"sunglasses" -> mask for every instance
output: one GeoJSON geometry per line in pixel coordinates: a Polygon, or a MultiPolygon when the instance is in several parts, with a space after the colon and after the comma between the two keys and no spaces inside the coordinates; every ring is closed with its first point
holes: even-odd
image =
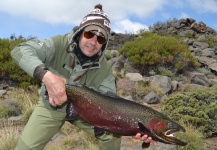
{"type": "Polygon", "coordinates": [[[99,35],[96,35],[98,34],[92,31],[88,31],[86,32],[85,30],[84,35],[84,36],[86,39],[90,39],[95,36],[94,35],[98,36],[97,37],[97,40],[99,44],[104,44],[106,41],[107,40],[103,37],[99,35]]]}

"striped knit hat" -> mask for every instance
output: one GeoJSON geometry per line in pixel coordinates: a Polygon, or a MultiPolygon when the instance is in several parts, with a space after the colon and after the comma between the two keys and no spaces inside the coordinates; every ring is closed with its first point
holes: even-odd
{"type": "Polygon", "coordinates": [[[78,27],[78,28],[73,35],[72,40],[74,40],[79,34],[80,36],[81,30],[82,32],[85,27],[85,31],[91,30],[95,30],[101,32],[106,39],[108,41],[102,46],[102,50],[104,50],[106,47],[108,43],[110,32],[110,22],[109,18],[105,12],[103,11],[102,6],[101,4],[97,4],[91,12],[85,16],[78,27]],[[89,28],[86,28],[87,26],[89,28]]]}
{"type": "Polygon", "coordinates": [[[87,26],[87,25],[92,26],[94,26],[91,28],[95,28],[97,30],[99,26],[102,30],[105,30],[102,32],[105,38],[108,39],[108,37],[110,33],[110,22],[109,18],[102,9],[102,5],[101,4],[97,4],[99,5],[96,5],[92,11],[86,16],[85,16],[80,24],[80,28],[83,28],[87,26]]]}

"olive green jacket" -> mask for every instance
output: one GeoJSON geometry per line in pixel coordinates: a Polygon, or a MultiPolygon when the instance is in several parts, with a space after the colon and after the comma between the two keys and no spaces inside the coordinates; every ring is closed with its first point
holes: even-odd
{"type": "MultiPolygon", "coordinates": [[[[12,50],[11,55],[16,64],[23,70],[33,77],[33,74],[36,67],[39,66],[43,68],[48,68],[48,70],[66,79],[68,84],[72,84],[74,83],[73,79],[82,74],[93,62],[86,62],[85,64],[81,65],[78,59],[74,53],[74,47],[70,45],[69,49],[70,53],[66,52],[67,47],[71,40],[72,34],[73,36],[73,31],[63,36],[58,35],[51,38],[40,41],[35,39],[22,43],[18,45],[12,50]],[[75,67],[72,69],[70,66],[75,59],[75,67]]],[[[103,54],[100,58],[90,69],[78,82],[84,85],[97,90],[116,92],[115,78],[112,74],[111,68],[103,54]]],[[[50,104],[46,95],[46,90],[43,83],[40,92],[41,100],[45,103],[48,108],[52,108],[50,104]]],[[[54,109],[65,112],[65,105],[54,109]]]]}

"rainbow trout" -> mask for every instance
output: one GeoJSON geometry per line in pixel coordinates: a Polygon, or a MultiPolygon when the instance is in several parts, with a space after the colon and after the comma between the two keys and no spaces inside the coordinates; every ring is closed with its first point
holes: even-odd
{"type": "MultiPolygon", "coordinates": [[[[98,92],[89,88],[85,86],[79,85],[66,85],[66,93],[68,98],[69,104],[67,108],[67,118],[76,118],[77,116],[95,127],[95,135],[97,136],[102,134],[106,131],[115,134],[125,136],[135,136],[137,133],[146,134],[156,141],[169,144],[174,144],[178,145],[185,146],[187,143],[175,137],[174,133],[180,132],[182,133],[186,131],[182,126],[173,121],[165,115],[151,108],[141,104],[131,101],[122,98],[114,95],[98,92]]],[[[143,143],[142,146],[144,148],[149,146],[149,144],[143,143]]]]}

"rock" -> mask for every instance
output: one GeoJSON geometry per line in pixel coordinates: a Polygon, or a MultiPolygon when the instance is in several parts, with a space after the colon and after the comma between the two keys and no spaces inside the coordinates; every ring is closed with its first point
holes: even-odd
{"type": "Polygon", "coordinates": [[[217,62],[216,62],[214,63],[213,63],[207,66],[211,69],[211,70],[215,72],[216,76],[217,74],[217,62]]]}
{"type": "Polygon", "coordinates": [[[192,35],[193,36],[194,35],[194,31],[190,30],[183,30],[185,31],[181,31],[179,34],[179,36],[184,37],[186,37],[186,35],[192,35]]]}
{"type": "Polygon", "coordinates": [[[208,39],[204,36],[206,35],[202,35],[198,37],[197,40],[198,41],[206,41],[208,39]]]}
{"type": "Polygon", "coordinates": [[[18,116],[21,115],[21,110],[18,108],[16,103],[10,102],[12,103],[8,103],[7,108],[11,113],[13,113],[14,116],[18,116]]]}
{"type": "Polygon", "coordinates": [[[119,91],[123,92],[124,95],[132,95],[132,96],[136,95],[136,86],[134,82],[126,79],[119,79],[121,80],[117,80],[117,85],[116,83],[117,87],[117,91],[119,91]]]}
{"type": "Polygon", "coordinates": [[[112,66],[112,70],[113,74],[116,78],[123,78],[124,74],[123,67],[124,69],[124,59],[122,55],[118,58],[116,58],[116,57],[109,60],[110,65],[112,66]]]}
{"type": "Polygon", "coordinates": [[[198,42],[196,41],[193,43],[193,47],[197,48],[195,47],[197,47],[201,49],[204,49],[209,47],[209,44],[204,42],[198,42]]]}
{"type": "Polygon", "coordinates": [[[132,81],[144,81],[144,79],[142,75],[138,73],[128,73],[124,76],[126,76],[126,78],[128,78],[132,81]]]}
{"type": "Polygon", "coordinates": [[[126,61],[125,66],[125,68],[126,72],[131,73],[139,73],[140,72],[139,69],[136,68],[132,66],[130,62],[128,61],[126,61]]]}
{"type": "Polygon", "coordinates": [[[178,90],[179,82],[177,81],[172,81],[172,89],[173,91],[177,91],[178,90]]]}
{"type": "Polygon", "coordinates": [[[200,55],[207,57],[211,57],[215,56],[215,51],[214,50],[216,49],[212,48],[207,48],[203,50],[202,49],[202,54],[200,55]]]}
{"type": "Polygon", "coordinates": [[[217,63],[217,59],[216,61],[215,59],[203,56],[199,57],[195,57],[198,58],[198,61],[203,64],[208,66],[214,63],[217,63]]]}
{"type": "Polygon", "coordinates": [[[197,90],[204,89],[204,86],[202,86],[198,84],[184,84],[182,88],[184,92],[192,92],[197,90]]]}
{"type": "Polygon", "coordinates": [[[213,84],[211,85],[217,84],[217,79],[210,79],[210,82],[213,84]]]}
{"type": "Polygon", "coordinates": [[[1,84],[0,85],[0,89],[2,90],[3,89],[4,90],[10,87],[9,86],[7,83],[3,83],[1,84]]]}
{"type": "Polygon", "coordinates": [[[163,94],[166,94],[170,92],[172,88],[172,82],[170,78],[166,76],[155,75],[151,81],[150,85],[153,86],[159,87],[163,89],[163,94]]]}
{"type": "Polygon", "coordinates": [[[20,116],[13,116],[9,118],[8,119],[8,120],[13,121],[21,121],[22,119],[22,115],[18,115],[20,116]]]}
{"type": "Polygon", "coordinates": [[[207,87],[211,86],[211,83],[207,77],[202,73],[195,72],[185,71],[184,74],[190,79],[192,83],[197,84],[204,86],[209,86],[207,87]]]}
{"type": "Polygon", "coordinates": [[[131,101],[134,101],[131,95],[128,96],[123,98],[131,101]]]}
{"type": "Polygon", "coordinates": [[[0,96],[2,96],[6,94],[7,92],[7,90],[0,90],[0,96]]]}
{"type": "Polygon", "coordinates": [[[159,96],[155,93],[153,92],[151,92],[143,98],[144,101],[149,104],[154,104],[159,103],[160,99],[159,101],[159,96]]]}

